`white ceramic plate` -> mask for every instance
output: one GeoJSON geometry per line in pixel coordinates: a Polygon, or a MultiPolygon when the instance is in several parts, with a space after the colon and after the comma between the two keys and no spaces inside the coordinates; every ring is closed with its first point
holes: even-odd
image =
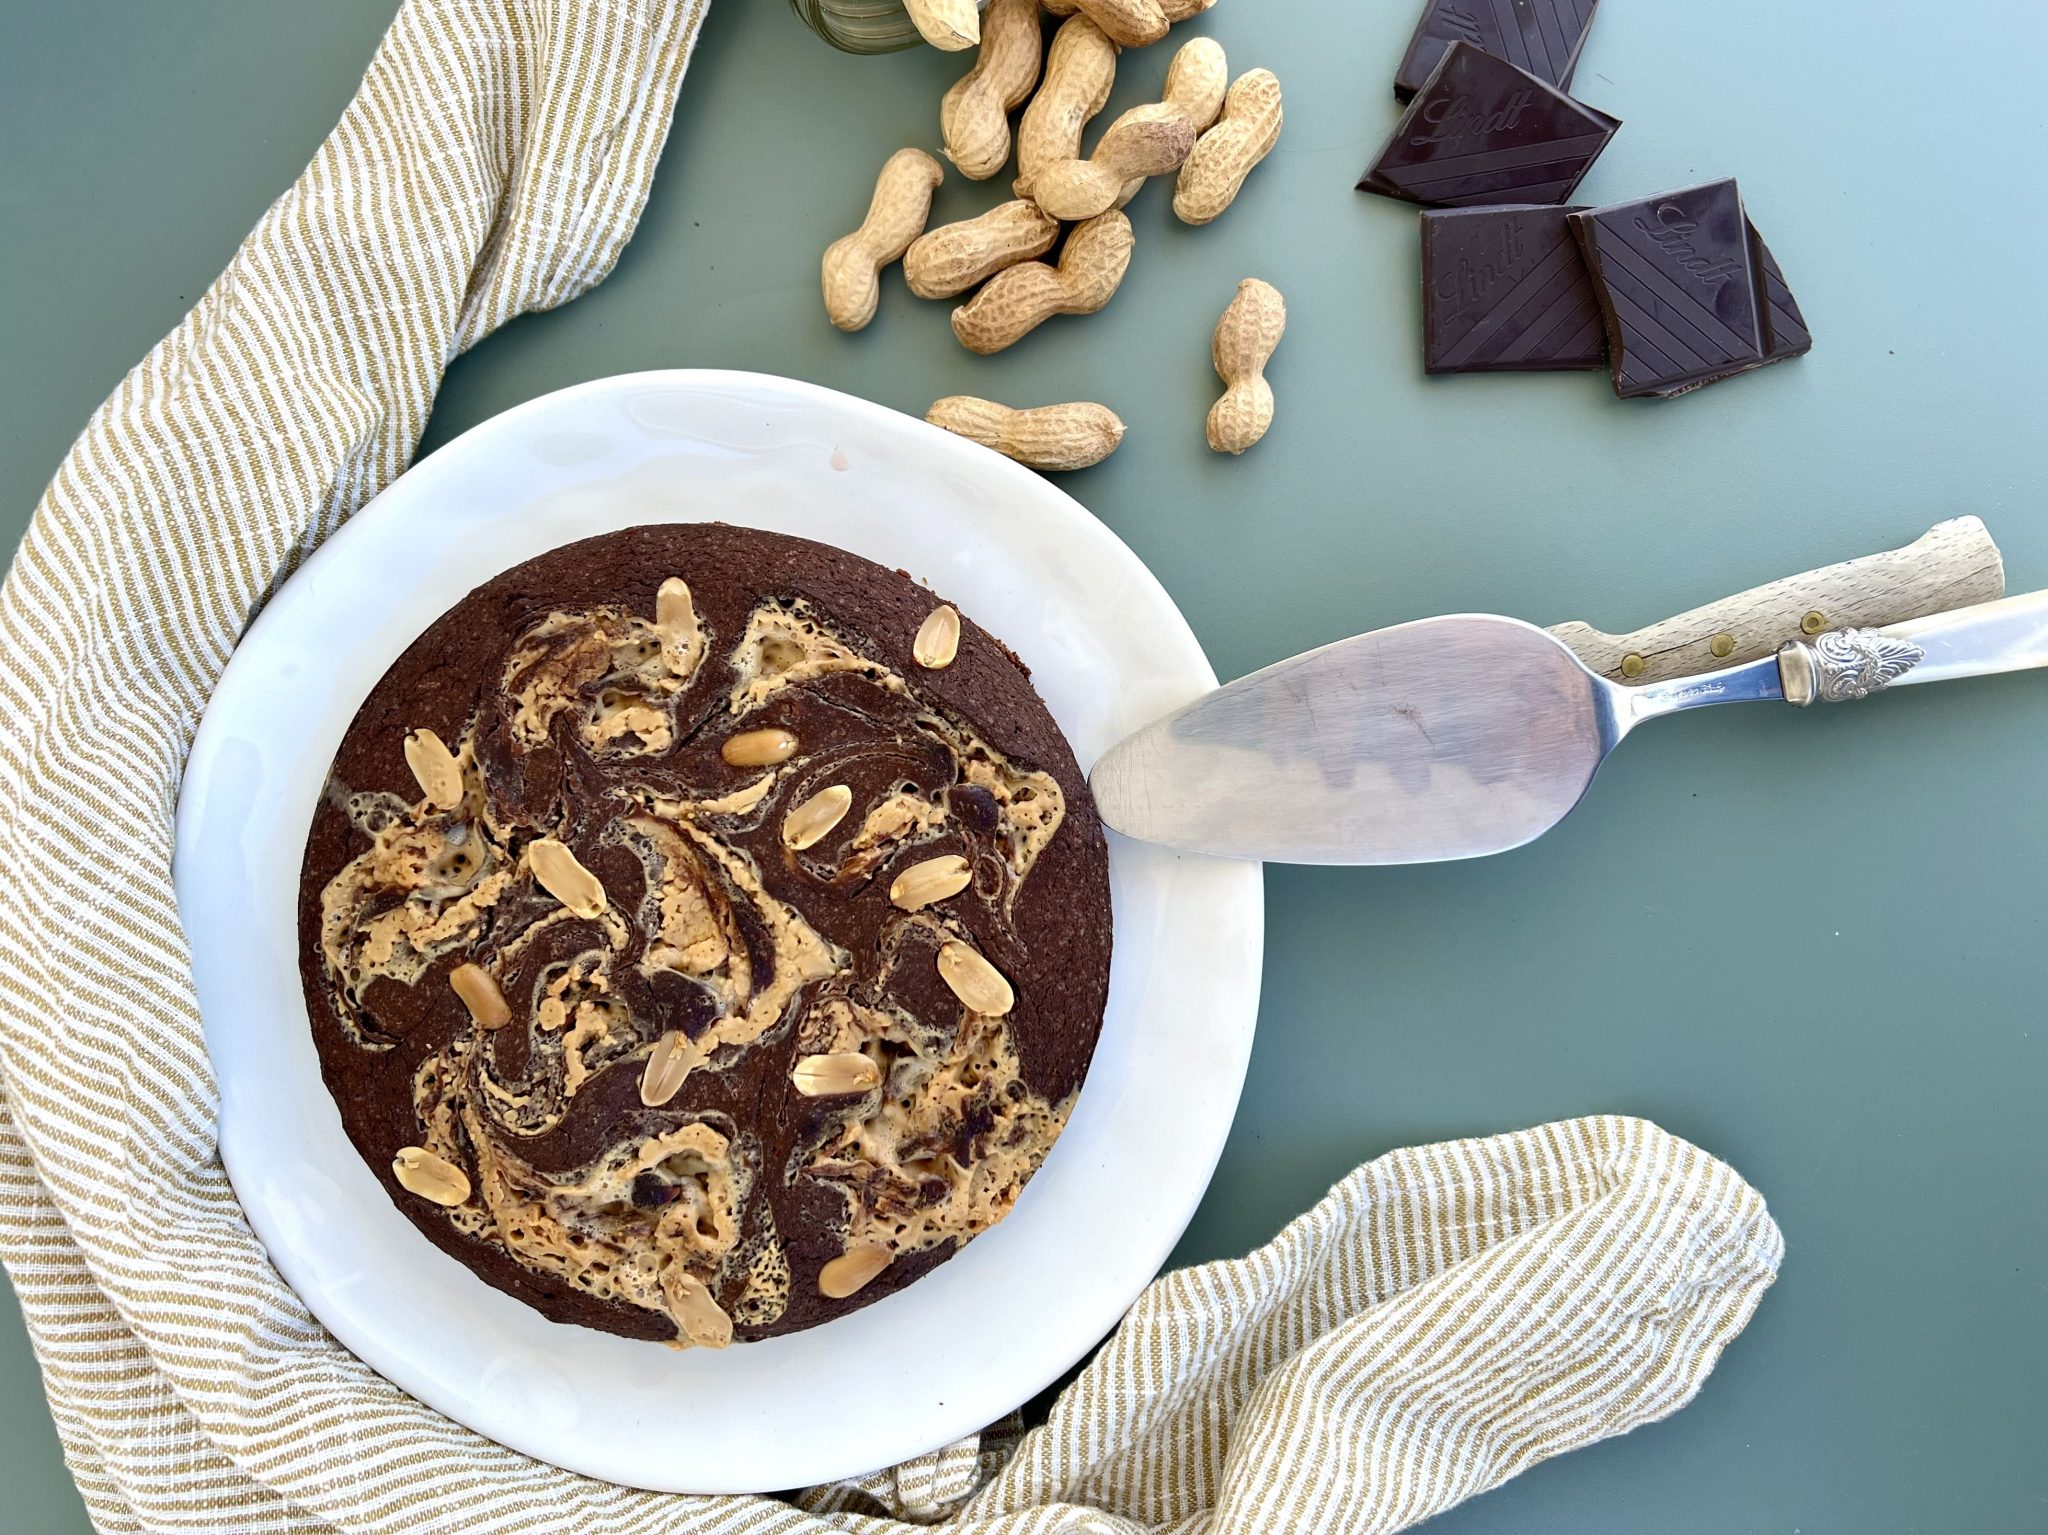
{"type": "Polygon", "coordinates": [[[579,537],[651,521],[721,520],[827,541],[926,580],[1020,654],[1085,768],[1126,732],[1215,685],[1213,674],[1172,600],[1126,546],[1062,491],[990,451],[878,406],[805,384],[741,373],[674,371],[608,378],[541,398],[483,424],[420,463],[354,517],[276,594],[233,655],[197,734],[179,803],[176,882],[221,1096],[219,1143],[231,1179],[277,1269],[343,1344],[418,1399],[503,1444],[574,1471],[660,1491],[778,1489],[858,1474],[972,1433],[1039,1391],[1109,1331],[1168,1255],[1209,1181],[1240,1094],[1256,1009],[1262,942],[1260,871],[1110,838],[1115,944],[1106,1027],[1069,1127],[1009,1218],[908,1290],[808,1332],[720,1352],[678,1351],[548,1322],[420,1238],[349,1144],[320,1076],[297,977],[296,894],[303,840],[327,767],[358,704],[405,645],[469,590],[513,564],[579,537]],[[862,1405],[819,1417],[819,1402],[862,1405]]]}

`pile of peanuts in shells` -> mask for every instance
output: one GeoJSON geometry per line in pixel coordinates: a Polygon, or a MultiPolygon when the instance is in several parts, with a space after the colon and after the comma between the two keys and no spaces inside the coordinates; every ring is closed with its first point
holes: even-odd
{"type": "MultiPolygon", "coordinates": [[[[952,312],[951,327],[963,345],[982,356],[1001,352],[1053,316],[1093,314],[1113,298],[1131,261],[1136,236],[1123,209],[1151,177],[1176,175],[1173,211],[1187,225],[1207,225],[1228,210],[1251,171],[1272,151],[1282,128],[1282,91],[1272,71],[1257,67],[1230,80],[1224,49],[1213,38],[1195,37],[1174,53],[1160,101],[1134,107],[1111,122],[1087,157],[1080,154],[1084,129],[1108,102],[1121,49],[1149,46],[1217,0],[987,0],[903,0],[925,41],[945,51],[977,50],[974,66],[943,95],[938,114],[945,157],[969,180],[989,180],[1015,160],[1014,198],[978,216],[926,231],[934,195],[946,175],[938,159],[918,148],[899,149],[884,163],[864,222],[826,248],[822,277],[827,316],[842,331],[861,331],[875,318],[883,269],[901,260],[909,289],[923,299],[950,299],[978,289],[952,312]],[[1063,19],[1045,48],[1040,10],[1063,19]],[[1045,260],[1064,229],[1068,230],[1057,260],[1045,260]]],[[[925,419],[1038,470],[1074,470],[1098,464],[1120,445],[1125,423],[1101,403],[1069,402],[1020,409],[971,395],[936,401],[925,419]]],[[[1267,434],[1275,402],[1263,372],[1286,327],[1285,301],[1270,283],[1247,277],[1216,325],[1211,356],[1225,391],[1207,414],[1207,441],[1216,453],[1241,454],[1267,434]]]]}

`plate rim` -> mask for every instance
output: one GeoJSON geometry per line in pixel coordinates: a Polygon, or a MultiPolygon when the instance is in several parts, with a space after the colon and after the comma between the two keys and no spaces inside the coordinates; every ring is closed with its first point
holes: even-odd
{"type": "MultiPolygon", "coordinates": [[[[597,1460],[548,1442],[549,1429],[507,1433],[502,1422],[481,1426],[470,1402],[450,1404],[352,1313],[316,1302],[309,1293],[331,1300],[273,1210],[250,1192],[259,1186],[242,1159],[259,1153],[244,1140],[258,1131],[233,1110],[212,1017],[198,955],[205,943],[190,914],[207,903],[196,895],[208,851],[198,811],[224,745],[233,740],[228,724],[245,690],[263,686],[244,654],[261,654],[274,630],[285,636],[295,610],[292,588],[341,568],[351,551],[377,537],[381,526],[416,496],[433,494],[443,478],[460,475],[469,456],[492,450],[494,439],[508,438],[536,417],[602,396],[641,389],[711,392],[764,391],[796,405],[847,417],[877,431],[900,433],[992,485],[1028,485],[1028,494],[1062,508],[1058,538],[1090,541],[1123,579],[1135,581],[1176,628],[1173,638],[1194,657],[1188,685],[1197,692],[1217,682],[1190,624],[1155,575],[1116,533],[1067,493],[1019,464],[890,408],[810,382],[744,370],[679,368],[644,370],[589,379],[520,402],[469,427],[401,474],[328,536],[279,587],[247,626],[207,700],[179,785],[173,875],[201,1001],[201,1021],[219,1092],[217,1143],[230,1183],[265,1254],[297,1297],[339,1343],[387,1381],[428,1406],[496,1443],[550,1464],[621,1485],[665,1492],[758,1492],[761,1478],[730,1484],[711,1478],[616,1474],[597,1460]]],[[[1189,862],[1235,868],[1237,920],[1246,925],[1247,956],[1229,1084],[1214,1119],[1186,1204],[1165,1226],[1144,1277],[1109,1287],[1096,1310],[1106,1319],[1077,1352],[1053,1349],[1025,1389],[1005,1388],[1018,1404],[1044,1389],[1112,1332],[1170,1255],[1200,1204],[1224,1150],[1244,1084],[1260,992],[1265,935],[1263,885],[1259,864],[1190,858],[1189,862]]],[[[974,1432],[1001,1414],[977,1408],[956,1410],[936,1429],[880,1462],[889,1465],[974,1432]]],[[[815,1458],[797,1474],[774,1485],[832,1481],[873,1469],[864,1455],[858,1465],[815,1458]]],[[[289,1018],[290,1026],[303,1028],[303,1001],[289,1018]]],[[[864,558],[876,557],[854,544],[834,544],[864,558]]],[[[640,521],[712,520],[684,515],[640,521]]],[[[518,555],[496,566],[501,570],[532,556],[518,555]]],[[[1123,840],[1111,831],[1112,862],[1123,840]]],[[[495,515],[519,517],[524,505],[495,515]]]]}

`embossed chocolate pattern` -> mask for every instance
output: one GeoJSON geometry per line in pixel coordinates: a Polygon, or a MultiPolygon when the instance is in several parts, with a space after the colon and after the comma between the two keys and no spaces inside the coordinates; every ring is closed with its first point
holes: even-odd
{"type": "Polygon", "coordinates": [[[470,1195],[446,1208],[386,1180],[407,1216],[486,1278],[556,1317],[638,1336],[714,1345],[802,1328],[901,1288],[1007,1212],[1064,1124],[1099,1027],[1109,951],[1105,850],[1080,774],[1013,657],[965,622],[956,663],[937,674],[914,666],[908,644],[934,599],[907,579],[818,545],[715,526],[633,529],[554,552],[473,593],[400,658],[352,725],[309,840],[302,899],[303,969],[324,1068],[352,1138],[374,1168],[413,1146],[461,1171],[470,1195]],[[1015,990],[1006,1016],[973,1013],[940,971],[949,942],[983,954],[1015,990]],[[904,872],[958,858],[970,876],[957,895],[908,912],[889,899],[904,872]],[[445,741],[461,776],[461,793],[424,796],[404,756],[409,731],[445,741]],[[798,848],[783,833],[791,812],[842,784],[851,804],[827,832],[798,848]],[[473,963],[497,983],[511,1017],[501,1028],[473,1019],[450,975],[473,963]],[[786,761],[732,763],[726,742],[772,728],[798,741],[786,761]],[[877,1246],[891,1259],[851,1296],[832,1261],[877,1246]],[[665,1095],[648,1107],[640,1086],[658,1042],[662,1067],[665,1095]],[[859,1090],[818,1094],[819,1057],[859,1090]]]}
{"type": "Polygon", "coordinates": [[[1395,77],[1395,95],[1404,102],[1420,88],[1452,43],[1463,41],[1503,59],[1563,91],[1568,88],[1594,14],[1594,0],[1442,0],[1428,0],[1395,77]]]}
{"type": "Polygon", "coordinates": [[[1421,218],[1425,370],[1431,373],[1597,368],[1604,362],[1603,324],[1598,299],[1566,219],[1572,208],[1546,204],[1423,211],[1421,218]]]}
{"type": "Polygon", "coordinates": [[[1358,184],[1359,188],[1433,207],[1563,202],[1620,127],[1618,119],[1575,100],[1538,77],[1463,41],[1453,42],[1411,102],[1384,148],[1358,184]]]}
{"type": "Polygon", "coordinates": [[[1621,397],[1672,397],[1808,350],[1811,342],[1789,290],[1747,218],[1737,183],[1725,179],[1624,204],[1571,214],[1567,219],[1580,243],[1602,307],[1615,390],[1621,397]]]}

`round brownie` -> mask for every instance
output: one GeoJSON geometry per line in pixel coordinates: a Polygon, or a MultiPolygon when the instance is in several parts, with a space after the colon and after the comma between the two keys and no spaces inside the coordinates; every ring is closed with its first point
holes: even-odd
{"type": "Polygon", "coordinates": [[[549,1317],[639,1338],[712,1345],[802,1330],[904,1287],[1005,1215],[1063,1127],[1094,1050],[1107,993],[1111,930],[1105,839],[1074,757],[1014,654],[905,574],[809,541],[715,524],[638,527],[560,547],[474,590],[415,641],[375,686],[347,730],[307,839],[300,894],[301,972],[321,1067],[350,1138],[407,1216],[440,1248],[549,1317]]]}

